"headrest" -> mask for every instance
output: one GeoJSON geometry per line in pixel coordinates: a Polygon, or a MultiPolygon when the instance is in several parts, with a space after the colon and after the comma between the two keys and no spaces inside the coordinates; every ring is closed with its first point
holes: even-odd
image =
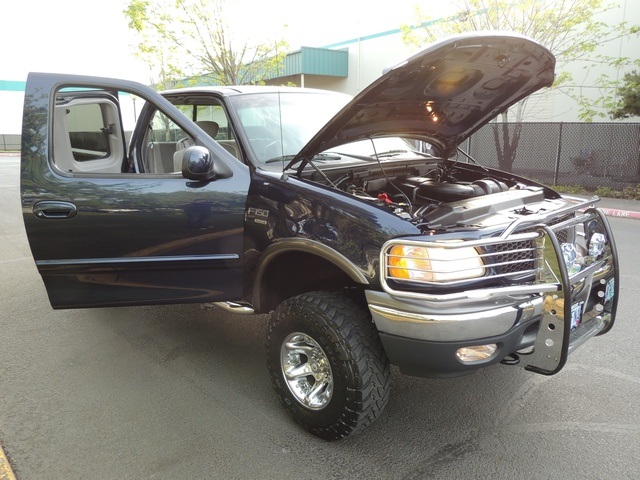
{"type": "Polygon", "coordinates": [[[212,121],[197,121],[196,124],[197,125],[208,134],[211,138],[215,138],[219,130],[219,126],[216,122],[212,121]]]}

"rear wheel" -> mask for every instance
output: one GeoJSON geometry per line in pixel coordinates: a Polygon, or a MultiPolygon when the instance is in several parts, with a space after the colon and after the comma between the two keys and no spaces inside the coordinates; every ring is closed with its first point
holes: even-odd
{"type": "Polygon", "coordinates": [[[268,365],[273,385],[283,405],[297,423],[315,435],[328,440],[336,440],[357,432],[371,424],[382,412],[389,398],[390,375],[389,363],[377,333],[366,310],[342,294],[331,292],[313,292],[299,295],[283,302],[274,312],[271,318],[267,342],[268,365]]]}

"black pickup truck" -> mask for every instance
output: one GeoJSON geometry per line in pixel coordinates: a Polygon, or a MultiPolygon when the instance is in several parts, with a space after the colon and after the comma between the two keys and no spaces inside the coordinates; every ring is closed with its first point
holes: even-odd
{"type": "Polygon", "coordinates": [[[21,196],[24,220],[33,256],[54,308],[69,308],[209,302],[238,313],[271,313],[266,346],[268,368],[276,393],[295,421],[322,439],[339,439],[361,430],[376,419],[388,402],[391,364],[410,375],[444,378],[467,374],[499,362],[549,376],[561,370],[570,352],[592,337],[609,331],[614,323],[619,287],[616,247],[606,217],[588,201],[562,197],[550,188],[506,172],[486,168],[457,153],[459,143],[513,104],[553,82],[555,59],[547,49],[524,37],[507,34],[467,34],[436,43],[389,70],[353,99],[341,94],[301,88],[251,87],[194,87],[159,93],[137,83],[105,78],[37,73],[28,75],[22,135],[21,196]]]}

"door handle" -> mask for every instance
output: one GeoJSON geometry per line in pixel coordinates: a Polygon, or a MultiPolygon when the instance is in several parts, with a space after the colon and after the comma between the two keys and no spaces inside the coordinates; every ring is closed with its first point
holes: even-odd
{"type": "Polygon", "coordinates": [[[38,218],[47,219],[69,219],[75,217],[78,212],[77,208],[73,203],[60,201],[42,201],[37,203],[33,207],[33,212],[38,218]]]}

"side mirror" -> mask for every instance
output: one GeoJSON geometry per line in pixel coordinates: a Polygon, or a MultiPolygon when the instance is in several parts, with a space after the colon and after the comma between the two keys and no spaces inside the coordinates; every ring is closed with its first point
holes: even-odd
{"type": "Polygon", "coordinates": [[[183,152],[182,163],[182,173],[185,178],[197,181],[209,181],[218,178],[225,178],[231,175],[231,171],[221,160],[214,157],[210,150],[205,147],[196,145],[189,147],[183,152]]]}

